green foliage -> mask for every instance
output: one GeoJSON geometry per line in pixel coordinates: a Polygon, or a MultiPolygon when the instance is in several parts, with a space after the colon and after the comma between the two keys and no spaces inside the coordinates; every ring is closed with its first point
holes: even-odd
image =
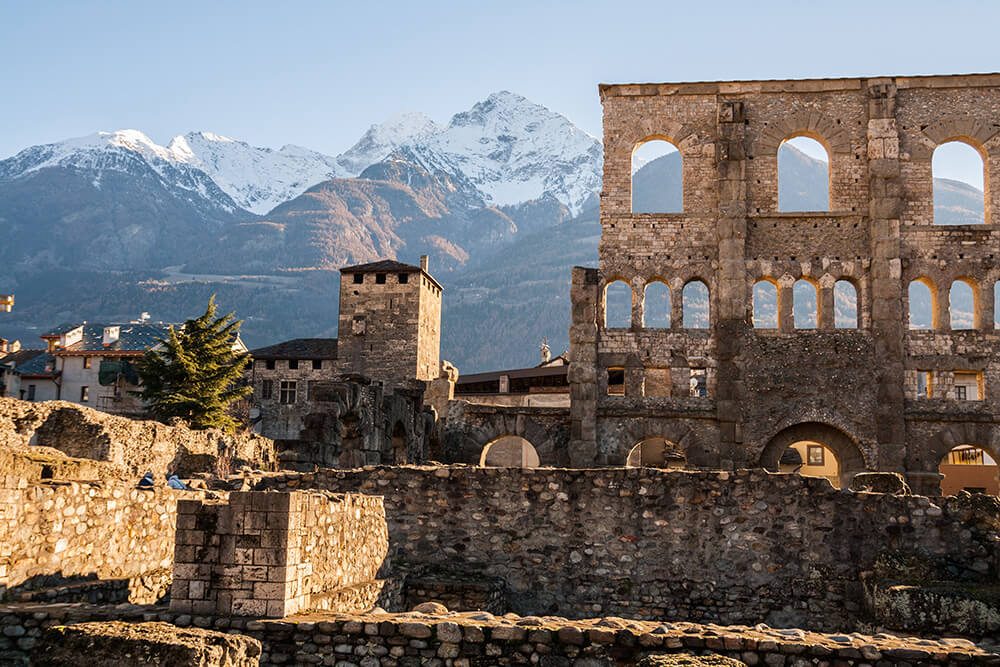
{"type": "Polygon", "coordinates": [[[232,349],[242,321],[234,319],[233,312],[217,318],[215,299],[212,295],[205,313],[198,318],[189,320],[178,330],[171,328],[160,349],[150,349],[136,366],[143,389],[140,395],[156,418],[164,422],[177,416],[196,429],[219,428],[231,431],[238,425],[228,413],[228,404],[249,394],[253,387],[239,385],[243,370],[249,360],[247,354],[239,354],[232,349]]]}

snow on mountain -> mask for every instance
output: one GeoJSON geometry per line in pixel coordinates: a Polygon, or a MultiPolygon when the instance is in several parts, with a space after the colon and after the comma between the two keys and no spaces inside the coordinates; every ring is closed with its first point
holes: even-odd
{"type": "Polygon", "coordinates": [[[355,145],[337,157],[337,164],[350,176],[356,177],[369,166],[384,159],[402,146],[419,142],[441,131],[440,127],[426,115],[418,112],[399,112],[381,124],[371,126],[355,145]]]}

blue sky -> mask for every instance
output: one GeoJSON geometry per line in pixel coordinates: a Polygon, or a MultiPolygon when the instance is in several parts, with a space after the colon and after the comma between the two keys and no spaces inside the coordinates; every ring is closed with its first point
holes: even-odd
{"type": "Polygon", "coordinates": [[[104,130],[138,128],[160,143],[190,130],[206,130],[274,148],[290,142],[334,154],[347,148],[371,125],[400,110],[419,110],[442,122],[495,90],[510,89],[563,114],[593,134],[601,135],[598,82],[668,81],[981,72],[1000,70],[991,30],[1000,23],[1000,3],[990,2],[701,2],[521,2],[294,2],[204,2],[48,2],[5,2],[0,9],[0,127],[0,159],[24,147],[104,130]]]}

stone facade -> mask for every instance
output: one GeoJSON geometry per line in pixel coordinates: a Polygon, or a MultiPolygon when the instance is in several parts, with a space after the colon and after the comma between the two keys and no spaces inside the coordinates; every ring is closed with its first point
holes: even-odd
{"type": "Polygon", "coordinates": [[[821,442],[837,456],[844,484],[861,469],[900,472],[916,492],[938,491],[937,465],[952,446],[969,443],[996,454],[1000,440],[1000,356],[994,324],[994,286],[1000,275],[995,207],[1000,197],[1000,138],[994,122],[1000,109],[1000,76],[957,76],[601,86],[605,152],[599,268],[573,270],[570,380],[572,432],[569,454],[573,465],[620,465],[642,437],[663,437],[681,448],[691,466],[727,469],[776,465],[775,450],[796,438],[821,442]],[[933,225],[931,158],[935,147],[953,138],[971,143],[985,157],[987,224],[942,227],[933,225]],[[798,135],[822,142],[830,156],[830,211],[798,213],[777,211],[777,151],[782,142],[798,135]],[[633,149],[651,139],[667,139],[679,149],[683,162],[683,213],[631,213],[631,164],[633,149]],[[970,281],[976,298],[974,330],[951,330],[946,295],[952,280],[970,281]],[[916,279],[929,284],[935,297],[934,331],[908,330],[908,284],[916,279]],[[780,324],[773,330],[752,328],[752,288],[761,279],[777,286],[780,324]],[[666,282],[672,294],[669,329],[643,327],[643,294],[653,281],[666,282]],[[791,285],[801,278],[814,283],[818,293],[818,328],[794,329],[791,285]],[[694,280],[708,287],[710,324],[706,329],[684,328],[683,287],[694,280]],[[614,281],[626,282],[633,294],[630,326],[605,327],[605,288],[614,281]],[[834,327],[834,283],[847,280],[857,293],[858,326],[852,330],[834,327]],[[983,394],[973,401],[957,401],[946,380],[956,371],[978,372],[983,394]],[[938,388],[929,399],[907,396],[907,373],[930,371],[938,388]],[[624,369],[624,395],[608,395],[609,369],[624,369]],[[704,377],[704,396],[687,391],[692,376],[704,377]],[[669,371],[670,391],[646,391],[669,371]]]}
{"type": "Polygon", "coordinates": [[[334,496],[320,493],[233,492],[226,501],[182,500],[178,506],[177,533],[170,607],[176,612],[279,618],[308,609],[332,608],[337,611],[363,611],[376,605],[382,586],[376,579],[388,548],[384,509],[380,498],[355,495],[334,496]]]}
{"type": "Polygon", "coordinates": [[[341,269],[340,310],[338,329],[338,370],[342,373],[359,373],[383,382],[389,387],[414,379],[429,381],[439,378],[442,287],[427,271],[426,257],[422,257],[420,268],[388,260],[341,269]]]}

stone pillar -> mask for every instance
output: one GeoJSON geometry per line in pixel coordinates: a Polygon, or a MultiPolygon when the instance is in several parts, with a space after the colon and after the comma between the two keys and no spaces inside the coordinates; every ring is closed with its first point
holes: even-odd
{"type": "Polygon", "coordinates": [[[720,451],[718,465],[723,468],[731,467],[745,458],[742,452],[742,405],[746,397],[740,358],[744,347],[749,309],[745,259],[745,243],[747,231],[744,103],[722,99],[717,105],[718,141],[716,146],[719,217],[717,227],[718,265],[716,293],[712,295],[715,306],[714,312],[717,368],[717,411],[720,434],[720,451]]]}
{"type": "Polygon", "coordinates": [[[573,467],[585,467],[595,465],[597,457],[597,444],[596,423],[598,387],[597,348],[598,327],[597,323],[600,280],[598,269],[574,267],[572,271],[571,295],[572,317],[569,334],[570,344],[570,365],[568,371],[571,405],[571,436],[569,446],[568,461],[558,461],[557,465],[569,465],[573,467]]]}
{"type": "Polygon", "coordinates": [[[778,328],[782,331],[789,332],[795,330],[794,319],[794,279],[783,279],[778,280],[778,292],[777,296],[778,304],[778,328]]]}
{"type": "Polygon", "coordinates": [[[979,319],[978,326],[981,330],[989,332],[995,330],[995,291],[996,283],[992,282],[987,282],[979,285],[979,292],[981,296],[978,311],[979,319]]]}
{"type": "Polygon", "coordinates": [[[877,395],[875,422],[879,450],[878,461],[872,462],[882,471],[903,471],[905,454],[904,387],[904,324],[907,320],[904,311],[904,289],[900,251],[900,215],[902,208],[902,186],[900,181],[899,140],[895,115],[896,87],[894,79],[869,79],[868,86],[868,106],[867,151],[869,174],[871,237],[872,330],[875,342],[876,357],[883,364],[877,395]]]}
{"type": "Polygon", "coordinates": [[[835,329],[835,299],[834,288],[832,287],[820,287],[819,291],[818,316],[818,329],[830,331],[835,329]]]}

